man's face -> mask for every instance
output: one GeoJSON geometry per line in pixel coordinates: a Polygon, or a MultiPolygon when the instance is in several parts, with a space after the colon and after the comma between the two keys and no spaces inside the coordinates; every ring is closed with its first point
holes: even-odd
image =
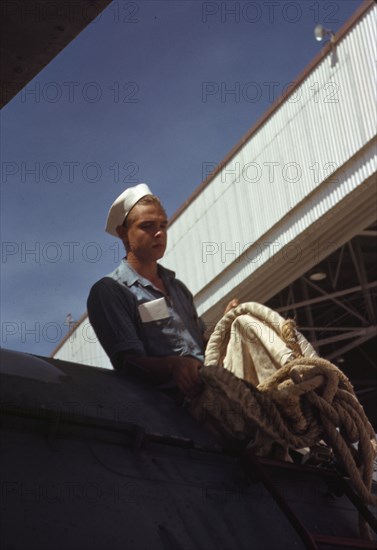
{"type": "Polygon", "coordinates": [[[157,260],[163,257],[166,248],[167,240],[167,230],[168,220],[163,210],[157,205],[149,204],[137,205],[132,209],[132,217],[133,221],[127,231],[126,238],[128,255],[131,259],[132,255],[140,261],[146,261],[157,260]]]}

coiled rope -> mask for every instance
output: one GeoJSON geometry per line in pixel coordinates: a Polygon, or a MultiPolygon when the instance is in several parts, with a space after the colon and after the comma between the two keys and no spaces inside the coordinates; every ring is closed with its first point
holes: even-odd
{"type": "MultiPolygon", "coordinates": [[[[236,307],[219,321],[207,345],[205,367],[200,370],[204,386],[202,394],[191,401],[189,408],[194,416],[205,420],[212,429],[223,437],[237,439],[254,439],[254,448],[260,446],[259,455],[264,453],[263,444],[266,437],[270,442],[267,452],[273,441],[285,447],[294,448],[312,447],[323,439],[331,448],[353,483],[355,490],[365,504],[377,506],[377,497],[371,493],[374,460],[377,453],[377,447],[375,433],[346,375],[332,363],[317,356],[304,356],[300,342],[307,340],[297,331],[294,320],[285,320],[267,308],[257,304],[261,322],[270,326],[291,352],[287,362],[257,387],[237,377],[222,366],[227,351],[232,323],[240,315],[255,315],[255,303],[246,303],[236,307]],[[277,317],[282,322],[276,323],[277,317]]],[[[362,529],[364,536],[368,536],[366,525],[362,529]]]]}

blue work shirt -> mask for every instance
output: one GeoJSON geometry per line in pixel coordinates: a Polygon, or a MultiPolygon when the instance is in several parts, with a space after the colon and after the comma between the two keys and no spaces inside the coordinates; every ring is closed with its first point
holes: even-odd
{"type": "Polygon", "coordinates": [[[174,272],[158,264],[158,271],[167,292],[167,297],[148,280],[137,273],[124,259],[116,270],[93,285],[89,295],[87,305],[89,319],[100,342],[115,368],[121,367],[123,354],[158,357],[173,355],[191,356],[202,361],[204,357],[204,347],[203,334],[205,330],[204,324],[197,314],[192,295],[184,284],[176,278],[174,272]],[[162,319],[143,322],[139,310],[139,305],[165,297],[168,315],[162,319]]]}

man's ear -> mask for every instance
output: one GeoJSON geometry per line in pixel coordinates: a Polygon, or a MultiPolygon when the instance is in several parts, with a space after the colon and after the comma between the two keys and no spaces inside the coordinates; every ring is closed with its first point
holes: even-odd
{"type": "Polygon", "coordinates": [[[126,253],[128,253],[129,245],[127,237],[127,228],[122,225],[120,225],[116,227],[116,231],[120,239],[121,239],[126,250],[126,253]]]}
{"type": "Polygon", "coordinates": [[[126,239],[127,235],[127,230],[123,225],[119,225],[116,227],[116,231],[120,239],[121,238],[122,240],[126,239]]]}

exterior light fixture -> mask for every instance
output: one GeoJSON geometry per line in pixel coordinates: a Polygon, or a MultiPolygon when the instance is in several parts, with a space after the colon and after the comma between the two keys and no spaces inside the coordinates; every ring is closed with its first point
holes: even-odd
{"type": "Polygon", "coordinates": [[[324,280],[327,276],[327,274],[325,272],[321,271],[314,271],[309,275],[309,279],[313,281],[319,281],[324,280]]]}
{"type": "Polygon", "coordinates": [[[333,31],[325,28],[320,24],[315,27],[314,32],[315,39],[319,42],[323,40],[328,36],[330,37],[330,40],[333,44],[335,41],[335,36],[333,31]]]}

